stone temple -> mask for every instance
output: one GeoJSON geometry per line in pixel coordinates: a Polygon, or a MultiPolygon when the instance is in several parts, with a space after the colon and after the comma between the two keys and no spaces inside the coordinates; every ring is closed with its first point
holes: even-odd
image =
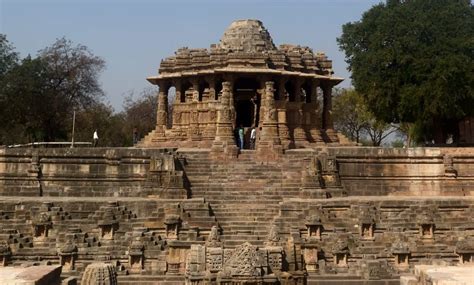
{"type": "Polygon", "coordinates": [[[457,280],[470,282],[474,264],[474,148],[416,148],[400,149],[360,147],[348,144],[331,126],[331,88],[342,80],[332,75],[331,64],[324,55],[304,47],[283,45],[277,49],[260,21],[246,20],[232,23],[219,43],[208,50],[183,49],[161,63],[159,75],[147,79],[160,87],[157,125],[155,129],[135,148],[0,148],[0,284],[53,284],[162,284],[166,285],[321,284],[434,284],[434,280],[457,280]],[[259,131],[255,150],[236,148],[233,129],[240,124],[245,128],[257,127],[259,131]],[[176,88],[172,116],[168,116],[167,97],[171,87],[176,88]]]}
{"type": "Polygon", "coordinates": [[[148,80],[159,87],[158,119],[156,129],[145,138],[141,146],[154,147],[218,147],[235,145],[233,131],[238,126],[245,127],[247,147],[251,127],[262,129],[257,144],[257,149],[265,148],[272,151],[279,151],[291,148],[311,147],[328,143],[339,143],[338,134],[334,131],[331,115],[331,89],[343,80],[334,76],[331,62],[324,53],[314,53],[310,48],[292,45],[281,45],[277,48],[268,32],[259,20],[240,20],[232,23],[221,38],[220,43],[211,45],[210,49],[197,49],[181,48],[174,55],[161,62],[158,76],[149,77],[148,80]],[[176,89],[172,112],[172,122],[168,122],[168,92],[172,88],[176,89]]]}

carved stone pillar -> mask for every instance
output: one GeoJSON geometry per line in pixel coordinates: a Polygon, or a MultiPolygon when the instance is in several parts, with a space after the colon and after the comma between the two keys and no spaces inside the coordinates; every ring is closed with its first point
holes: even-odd
{"type": "Polygon", "coordinates": [[[224,81],[222,84],[222,95],[220,100],[220,104],[218,108],[217,117],[217,125],[216,134],[211,150],[212,150],[213,158],[218,159],[229,157],[236,157],[237,155],[238,149],[235,142],[233,132],[233,117],[235,112],[233,104],[231,104],[232,92],[232,83],[229,81],[224,81]]]}
{"type": "Polygon", "coordinates": [[[169,86],[166,82],[160,82],[159,85],[158,103],[157,112],[157,120],[156,129],[162,136],[166,135],[164,133],[167,128],[168,112],[168,94],[167,94],[169,86]]]}
{"type": "Polygon", "coordinates": [[[198,78],[193,78],[190,80],[192,85],[193,90],[192,101],[194,102],[198,102],[199,100],[199,82],[198,78]]]}
{"type": "Polygon", "coordinates": [[[190,118],[189,117],[188,135],[188,139],[192,142],[190,146],[193,147],[197,146],[197,142],[201,141],[201,131],[199,127],[199,114],[198,107],[200,94],[199,93],[199,82],[198,78],[193,78],[189,81],[191,81],[193,90],[192,97],[192,107],[188,110],[190,118]]]}
{"type": "Polygon", "coordinates": [[[206,120],[204,129],[201,135],[202,140],[207,142],[203,145],[208,148],[210,143],[211,144],[216,134],[217,112],[215,107],[216,93],[216,81],[214,76],[209,76],[205,78],[205,79],[209,86],[208,99],[207,105],[208,107],[207,112],[205,118],[206,120]]]}
{"type": "Polygon", "coordinates": [[[209,86],[209,100],[215,100],[216,94],[216,81],[214,77],[210,76],[205,78],[209,86]]]}
{"type": "Polygon", "coordinates": [[[281,154],[282,150],[281,141],[279,137],[278,130],[277,114],[275,105],[274,94],[274,81],[266,81],[265,84],[265,89],[264,96],[262,104],[265,108],[265,114],[262,125],[262,130],[260,135],[260,139],[257,145],[257,152],[260,157],[264,156],[269,159],[275,159],[277,155],[281,154]]]}
{"type": "Polygon", "coordinates": [[[303,104],[305,104],[301,102],[301,88],[303,83],[303,79],[298,77],[295,81],[295,86],[294,90],[295,102],[297,109],[295,114],[296,116],[295,120],[294,135],[294,139],[295,145],[298,149],[298,147],[303,147],[307,145],[307,140],[305,132],[303,128],[304,121],[303,110],[303,104]]]}
{"type": "Polygon", "coordinates": [[[320,124],[320,120],[318,116],[319,103],[317,98],[317,94],[318,80],[312,80],[311,85],[311,90],[309,95],[311,99],[311,103],[309,103],[309,124],[307,127],[309,130],[310,135],[314,143],[319,144],[324,143],[324,141],[321,133],[320,124]]]}
{"type": "Polygon", "coordinates": [[[291,140],[290,140],[288,124],[287,115],[287,96],[285,93],[285,85],[287,81],[287,78],[281,77],[279,81],[278,88],[278,97],[279,99],[277,104],[278,120],[278,129],[279,135],[283,149],[289,149],[290,147],[291,140]]]}
{"type": "Polygon", "coordinates": [[[334,129],[332,117],[332,85],[330,82],[326,82],[321,85],[323,92],[323,106],[322,123],[322,127],[325,131],[329,143],[330,142],[338,142],[337,134],[334,129]]]}

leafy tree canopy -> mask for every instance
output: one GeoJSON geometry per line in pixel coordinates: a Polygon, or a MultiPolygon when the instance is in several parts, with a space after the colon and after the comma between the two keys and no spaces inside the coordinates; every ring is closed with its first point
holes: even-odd
{"type": "Polygon", "coordinates": [[[100,103],[103,95],[98,78],[105,65],[102,59],[93,55],[87,47],[80,45],[75,45],[70,41],[63,38],[59,39],[52,45],[40,51],[35,59],[29,56],[20,61],[5,36],[0,35],[0,106],[2,110],[9,110],[0,113],[0,144],[21,143],[36,141],[57,141],[66,140],[70,132],[70,121],[74,110],[82,110],[100,103]]]}
{"type": "Polygon", "coordinates": [[[364,14],[360,21],[348,23],[343,26],[343,32],[338,42],[345,54],[356,90],[363,95],[370,109],[377,118],[389,123],[411,123],[417,131],[418,139],[436,139],[436,130],[442,130],[441,142],[449,132],[456,137],[458,120],[470,115],[474,115],[474,96],[473,92],[474,78],[474,11],[470,0],[391,0],[374,6],[364,14]]]}
{"type": "Polygon", "coordinates": [[[391,134],[398,130],[396,127],[379,120],[370,112],[367,104],[362,95],[353,89],[337,89],[334,95],[334,103],[333,112],[335,127],[351,140],[360,143],[364,144],[368,143],[374,146],[380,146],[385,139],[391,134]]]}

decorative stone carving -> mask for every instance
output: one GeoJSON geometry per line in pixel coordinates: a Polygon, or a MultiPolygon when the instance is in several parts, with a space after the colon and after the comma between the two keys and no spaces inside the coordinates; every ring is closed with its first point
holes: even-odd
{"type": "Polygon", "coordinates": [[[192,244],[190,250],[186,259],[185,273],[188,280],[198,280],[203,278],[204,273],[206,270],[207,261],[206,258],[206,246],[192,244]]]}
{"type": "Polygon", "coordinates": [[[312,245],[305,245],[304,249],[303,250],[303,257],[306,271],[309,272],[317,272],[318,268],[318,249],[316,246],[312,245]]]}
{"type": "Polygon", "coordinates": [[[340,180],[338,166],[336,158],[337,157],[331,156],[330,157],[327,153],[323,152],[317,155],[321,164],[322,179],[325,187],[335,187],[337,188],[342,186],[340,180]]]}
{"type": "Polygon", "coordinates": [[[207,248],[206,253],[206,268],[209,272],[214,273],[216,273],[222,270],[223,262],[223,249],[219,247],[217,248],[207,248]]]}
{"type": "Polygon", "coordinates": [[[116,269],[112,264],[100,263],[93,263],[88,265],[85,270],[83,276],[81,280],[81,285],[117,285],[116,269]]]}
{"type": "Polygon", "coordinates": [[[60,263],[63,267],[63,271],[70,271],[75,269],[75,262],[77,258],[77,254],[78,250],[76,245],[70,241],[65,244],[58,250],[58,254],[60,258],[60,263]]]}
{"type": "Polygon", "coordinates": [[[220,247],[221,245],[219,230],[217,226],[212,226],[211,230],[208,237],[207,238],[206,242],[206,246],[211,247],[220,247]]]}
{"type": "Polygon", "coordinates": [[[42,174],[42,167],[40,163],[40,160],[38,151],[34,151],[32,154],[31,161],[29,167],[27,171],[28,176],[35,179],[40,179],[42,174]]]}
{"type": "Polygon", "coordinates": [[[273,246],[271,247],[266,247],[267,252],[268,256],[268,264],[271,273],[278,273],[282,271],[283,269],[283,254],[284,252],[282,247],[277,246],[273,246]]]}
{"type": "Polygon", "coordinates": [[[443,156],[443,160],[445,175],[447,177],[456,178],[457,176],[457,171],[454,167],[453,162],[453,157],[450,155],[446,154],[443,156]]]}
{"type": "Polygon", "coordinates": [[[247,242],[237,247],[236,247],[229,259],[224,266],[223,274],[226,276],[253,277],[259,277],[263,275],[263,252],[259,251],[257,247],[247,242]]]}
{"type": "Polygon", "coordinates": [[[266,246],[275,246],[279,245],[280,239],[279,230],[278,232],[278,228],[275,224],[271,226],[270,229],[269,233],[267,237],[267,241],[265,243],[266,246]]]}
{"type": "Polygon", "coordinates": [[[0,266],[7,266],[12,253],[10,247],[8,243],[4,241],[0,241],[0,266]]]}
{"type": "Polygon", "coordinates": [[[369,261],[364,261],[362,267],[363,275],[366,280],[377,280],[390,278],[391,274],[388,264],[386,260],[367,260],[369,261]]]}

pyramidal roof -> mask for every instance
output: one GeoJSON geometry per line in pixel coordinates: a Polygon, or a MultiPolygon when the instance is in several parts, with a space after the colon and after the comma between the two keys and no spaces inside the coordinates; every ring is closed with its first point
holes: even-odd
{"type": "Polygon", "coordinates": [[[220,41],[219,46],[224,49],[228,49],[237,52],[262,52],[270,50],[277,50],[268,31],[259,20],[245,19],[247,20],[239,20],[232,22],[225,32],[220,41]]]}

